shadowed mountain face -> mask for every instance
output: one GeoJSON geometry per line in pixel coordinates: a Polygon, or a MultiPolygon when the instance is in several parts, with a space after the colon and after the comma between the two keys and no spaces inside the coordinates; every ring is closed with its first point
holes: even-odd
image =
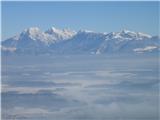
{"type": "Polygon", "coordinates": [[[111,54],[117,53],[120,54],[124,54],[145,53],[155,53],[159,52],[160,42],[160,38],[157,36],[152,36],[142,33],[138,32],[134,32],[126,30],[123,30],[119,32],[103,33],[98,33],[90,31],[82,30],[78,32],[72,31],[68,29],[66,29],[60,30],[53,27],[44,32],[42,31],[38,28],[32,28],[26,29],[22,32],[21,33],[2,42],[2,53],[7,54],[111,54]]]}

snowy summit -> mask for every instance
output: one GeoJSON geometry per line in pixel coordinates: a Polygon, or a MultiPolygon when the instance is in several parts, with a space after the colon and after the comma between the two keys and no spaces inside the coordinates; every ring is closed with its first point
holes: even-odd
{"type": "Polygon", "coordinates": [[[45,31],[41,31],[39,28],[35,27],[31,27],[22,31],[21,33],[2,42],[2,52],[4,53],[11,54],[9,53],[16,54],[112,54],[116,53],[120,54],[141,53],[152,53],[159,52],[160,44],[159,45],[160,38],[157,36],[153,36],[143,33],[139,32],[135,32],[127,30],[123,30],[119,32],[101,33],[99,33],[87,30],[81,30],[77,32],[74,31],[69,29],[58,29],[54,27],[52,27],[49,29],[45,31]]]}

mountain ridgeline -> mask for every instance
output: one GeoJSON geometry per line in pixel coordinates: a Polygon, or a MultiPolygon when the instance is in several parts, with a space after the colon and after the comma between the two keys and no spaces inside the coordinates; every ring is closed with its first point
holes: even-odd
{"type": "Polygon", "coordinates": [[[8,55],[13,54],[22,54],[28,55],[33,54],[59,54],[57,55],[66,54],[137,54],[158,53],[160,50],[160,38],[157,36],[150,36],[150,35],[138,32],[134,32],[127,30],[123,30],[119,32],[103,33],[99,33],[85,30],[81,30],[77,32],[67,29],[60,30],[53,27],[44,32],[40,30],[40,29],[36,27],[31,27],[33,28],[26,29],[19,34],[6,40],[2,41],[1,46],[2,54],[8,55]]]}

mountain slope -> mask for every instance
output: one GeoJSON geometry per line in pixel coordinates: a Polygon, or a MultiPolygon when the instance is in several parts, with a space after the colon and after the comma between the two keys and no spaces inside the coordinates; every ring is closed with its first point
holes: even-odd
{"type": "Polygon", "coordinates": [[[2,42],[2,51],[3,53],[30,54],[113,54],[115,53],[121,54],[142,53],[152,53],[159,52],[160,44],[160,38],[155,36],[155,37],[142,33],[138,32],[134,32],[126,30],[123,30],[119,32],[103,33],[98,33],[90,31],[82,30],[76,33],[76,32],[66,29],[60,30],[53,27],[47,30],[48,31],[43,32],[38,28],[30,28],[23,31],[23,32],[18,35],[6,40],[2,42]]]}
{"type": "Polygon", "coordinates": [[[140,52],[134,49],[149,47],[151,46],[155,48],[153,49],[148,49],[142,52],[141,53],[148,52],[152,52],[153,50],[158,52],[160,44],[159,43],[160,39],[157,37],[152,37],[148,35],[145,34],[132,32],[128,31],[114,32],[106,34],[102,33],[98,33],[85,31],[79,31],[75,36],[68,40],[64,42],[61,42],[53,46],[54,50],[55,51],[60,53],[58,54],[63,54],[67,53],[72,54],[105,54],[109,53],[107,54],[119,53],[117,54],[124,53],[140,53],[140,52]]]}
{"type": "Polygon", "coordinates": [[[12,52],[24,54],[41,54],[46,53],[50,51],[49,47],[51,44],[55,44],[61,41],[68,39],[74,35],[75,33],[74,31],[64,30],[59,30],[55,28],[52,28],[46,31],[47,32],[42,32],[39,28],[35,27],[31,27],[33,28],[26,29],[19,34],[6,40],[2,42],[2,52],[12,52]],[[12,50],[13,49],[15,50],[12,50]]]}

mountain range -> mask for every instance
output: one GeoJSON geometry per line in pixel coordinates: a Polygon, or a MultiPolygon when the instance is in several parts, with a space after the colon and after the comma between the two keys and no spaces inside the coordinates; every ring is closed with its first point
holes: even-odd
{"type": "Polygon", "coordinates": [[[101,33],[85,30],[81,30],[77,32],[69,29],[65,29],[61,30],[54,27],[51,28],[45,31],[41,31],[39,28],[35,27],[31,27],[22,31],[22,32],[8,39],[2,41],[1,46],[2,54],[56,54],[129,54],[158,53],[160,50],[160,40],[159,36],[153,36],[139,32],[135,32],[127,30],[123,30],[119,32],[101,33]]]}

